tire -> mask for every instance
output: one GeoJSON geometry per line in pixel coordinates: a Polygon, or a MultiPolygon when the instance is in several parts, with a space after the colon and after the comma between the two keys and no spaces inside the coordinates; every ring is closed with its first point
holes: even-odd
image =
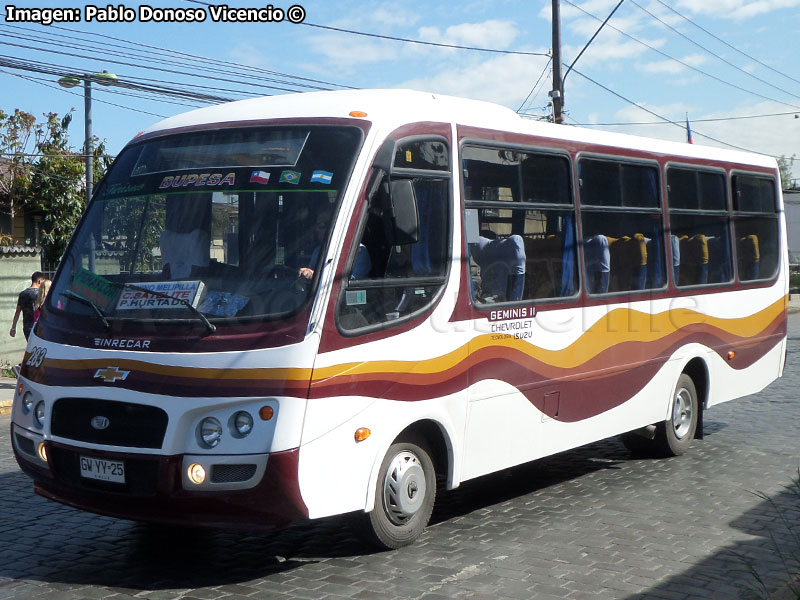
{"type": "Polygon", "coordinates": [[[658,425],[654,441],[658,450],[665,456],[678,456],[684,454],[689,448],[695,435],[699,414],[699,404],[696,389],[690,376],[682,372],[676,385],[670,406],[670,418],[658,425]]]}
{"type": "Polygon", "coordinates": [[[391,445],[381,465],[376,485],[375,504],[373,511],[355,515],[354,530],[365,541],[381,549],[395,549],[411,544],[421,535],[432,513],[436,494],[436,476],[433,463],[428,452],[423,445],[408,441],[402,441],[391,445]]]}

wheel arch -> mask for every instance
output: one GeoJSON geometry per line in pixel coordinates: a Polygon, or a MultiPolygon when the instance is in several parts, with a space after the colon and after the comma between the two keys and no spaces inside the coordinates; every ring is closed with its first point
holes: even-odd
{"type": "Polygon", "coordinates": [[[708,366],[705,360],[700,357],[695,357],[688,362],[684,367],[682,372],[688,375],[693,380],[698,397],[698,403],[702,411],[708,406],[709,394],[709,375],[708,366]]]}
{"type": "Polygon", "coordinates": [[[425,443],[430,453],[437,474],[446,476],[449,487],[452,480],[454,459],[453,445],[444,427],[439,423],[431,419],[424,419],[408,426],[397,436],[393,443],[399,441],[410,441],[416,439],[425,443]]]}
{"type": "Polygon", "coordinates": [[[412,442],[416,441],[424,444],[429,452],[437,477],[442,476],[446,478],[448,490],[455,487],[455,452],[452,438],[445,425],[431,418],[424,418],[409,424],[397,434],[377,456],[369,481],[365,510],[369,511],[374,508],[375,498],[375,485],[380,467],[386,452],[391,445],[401,441],[412,442]]]}
{"type": "Polygon", "coordinates": [[[707,362],[702,357],[695,357],[688,362],[684,367],[682,372],[689,376],[694,384],[698,399],[698,420],[694,438],[698,439],[703,439],[703,425],[704,413],[708,405],[710,394],[710,376],[707,362]]]}

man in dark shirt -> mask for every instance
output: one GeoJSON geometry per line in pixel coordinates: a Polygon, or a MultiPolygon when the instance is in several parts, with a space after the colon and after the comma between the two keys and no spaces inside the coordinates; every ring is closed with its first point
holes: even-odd
{"type": "Polygon", "coordinates": [[[10,337],[15,337],[16,333],[16,327],[20,313],[22,313],[23,321],[23,332],[27,341],[34,324],[34,303],[37,297],[38,289],[44,278],[44,274],[38,271],[32,274],[31,279],[31,286],[21,292],[18,297],[18,301],[10,332],[10,337]]]}

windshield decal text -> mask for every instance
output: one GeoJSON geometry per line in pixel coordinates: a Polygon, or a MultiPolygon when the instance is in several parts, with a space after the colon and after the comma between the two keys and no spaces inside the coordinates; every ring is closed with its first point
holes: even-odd
{"type": "Polygon", "coordinates": [[[231,172],[223,176],[223,173],[212,173],[181,175],[169,175],[164,177],[159,186],[159,189],[170,188],[214,186],[229,185],[233,186],[235,183],[235,173],[231,172]]]}
{"type": "Polygon", "coordinates": [[[182,301],[188,302],[195,307],[204,287],[204,282],[198,281],[149,282],[137,284],[137,287],[167,295],[167,297],[151,294],[138,289],[125,290],[121,294],[116,309],[123,310],[178,308],[184,305],[182,301]]]}

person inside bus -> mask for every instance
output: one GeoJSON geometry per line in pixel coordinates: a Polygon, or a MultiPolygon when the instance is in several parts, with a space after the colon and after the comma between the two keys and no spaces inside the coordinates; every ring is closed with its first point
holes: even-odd
{"type": "Polygon", "coordinates": [[[609,239],[604,235],[595,235],[586,239],[584,243],[584,253],[590,293],[606,293],[609,287],[610,269],[611,256],[610,258],[609,239]]]}
{"type": "Polygon", "coordinates": [[[210,259],[211,197],[201,199],[188,194],[176,194],[167,202],[165,228],[160,237],[160,245],[164,277],[174,280],[186,279],[192,276],[193,270],[209,268],[210,259]]]}
{"type": "Polygon", "coordinates": [[[513,301],[522,299],[524,286],[526,266],[526,258],[523,239],[520,235],[512,235],[504,239],[497,238],[495,233],[485,229],[478,237],[478,241],[469,245],[471,256],[480,267],[481,283],[481,293],[485,301],[490,302],[505,301],[513,301]]]}
{"type": "Polygon", "coordinates": [[[674,234],[670,234],[670,243],[672,255],[672,263],[674,284],[678,286],[679,279],[681,259],[679,237],[674,234]]]}
{"type": "MultiPolygon", "coordinates": [[[[313,278],[316,266],[319,260],[319,255],[323,246],[327,230],[331,223],[332,211],[326,210],[317,215],[315,222],[313,235],[315,240],[315,246],[310,256],[309,265],[312,266],[298,268],[298,276],[309,280],[313,278]]],[[[365,245],[361,242],[352,269],[350,279],[363,279],[369,277],[371,269],[371,262],[369,254],[365,245]]]]}

